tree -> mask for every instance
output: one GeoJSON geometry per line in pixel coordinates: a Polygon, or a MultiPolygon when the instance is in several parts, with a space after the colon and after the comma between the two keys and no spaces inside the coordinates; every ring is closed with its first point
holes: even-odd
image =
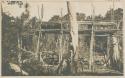
{"type": "Polygon", "coordinates": [[[53,21],[51,22],[59,22],[60,20],[60,19],[59,15],[54,15],[49,21],[49,22],[53,21]]]}
{"type": "Polygon", "coordinates": [[[95,15],[95,20],[98,21],[99,21],[103,20],[103,16],[100,14],[96,16],[95,15]]]}
{"type": "Polygon", "coordinates": [[[104,20],[111,20],[112,12],[114,12],[114,20],[122,20],[123,18],[123,9],[121,8],[119,8],[113,11],[113,9],[108,10],[106,14],[105,15],[104,20]]]}
{"type": "Polygon", "coordinates": [[[92,17],[91,16],[87,16],[86,19],[87,20],[92,20],[92,17]]]}
{"type": "Polygon", "coordinates": [[[13,17],[11,17],[7,15],[4,13],[2,15],[3,19],[2,20],[2,58],[3,62],[9,61],[17,63],[16,57],[17,59],[16,54],[17,56],[17,35],[20,31],[20,27],[19,22],[16,22],[20,19],[16,19],[13,17]]]}
{"type": "MultiPolygon", "coordinates": [[[[84,21],[86,16],[85,15],[84,13],[76,13],[77,19],[77,21],[84,21]]],[[[59,15],[55,15],[48,21],[52,21],[59,22],[61,18],[60,17],[59,15]]],[[[68,14],[67,14],[63,16],[62,19],[64,21],[68,21],[69,19],[68,14]]]]}
{"type": "Polygon", "coordinates": [[[77,21],[84,21],[86,16],[85,15],[84,13],[77,13],[77,21]]]}

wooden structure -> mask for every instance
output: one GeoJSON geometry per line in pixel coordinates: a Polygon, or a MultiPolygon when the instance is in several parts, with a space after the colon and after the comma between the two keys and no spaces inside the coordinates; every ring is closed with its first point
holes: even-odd
{"type": "MultiPolygon", "coordinates": [[[[59,43],[58,43],[56,44],[60,44],[62,42],[64,42],[65,38],[63,37],[69,38],[69,35],[70,31],[68,27],[66,28],[62,28],[65,26],[63,25],[67,25],[68,26],[68,22],[63,22],[64,24],[63,24],[61,29],[61,25],[60,23],[50,22],[43,22],[41,25],[41,29],[32,29],[31,28],[30,33],[29,35],[33,36],[34,34],[32,33],[40,32],[44,34],[46,35],[46,38],[53,38],[57,36],[57,39],[59,34],[60,36],[63,32],[62,40],[64,40],[59,43]],[[57,26],[53,25],[56,24],[57,24],[57,26]],[[47,35],[48,33],[48,37],[47,35]],[[51,28],[52,27],[54,28],[51,28]]],[[[108,40],[110,40],[109,37],[110,39],[112,34],[117,32],[121,32],[121,30],[119,29],[117,29],[117,24],[112,22],[101,22],[97,21],[99,22],[95,22],[93,29],[95,34],[94,37],[107,37],[108,40]]],[[[91,33],[90,33],[92,30],[92,21],[81,21],[83,22],[79,21],[81,22],[78,21],[78,26],[79,26],[78,30],[78,34],[81,35],[83,35],[85,37],[90,37],[91,35],[91,33]]],[[[115,36],[119,36],[122,37],[122,34],[120,33],[117,35],[115,36]]],[[[63,47],[63,43],[62,45],[59,45],[64,49],[63,47]]],[[[55,41],[53,42],[56,43],[55,41]]],[[[63,50],[63,51],[64,52],[65,50],[63,50]]],[[[34,53],[33,50],[32,52],[34,53]]],[[[44,35],[43,36],[44,39],[44,35]]],[[[48,43],[47,41],[46,43],[48,43]]],[[[42,52],[41,50],[40,52],[42,52]]],[[[67,45],[68,47],[68,44],[67,45]]]]}
{"type": "MultiPolygon", "coordinates": [[[[120,31],[122,30],[117,28],[119,23],[112,22],[100,21],[95,21],[93,15],[93,20],[91,21],[76,21],[76,17],[75,13],[71,10],[71,6],[67,2],[68,8],[69,17],[70,21],[62,21],[62,20],[59,22],[44,22],[43,23],[42,18],[38,18],[42,20],[41,21],[39,25],[39,28],[33,29],[32,27],[28,32],[30,33],[27,35],[36,36],[37,42],[36,47],[34,51],[26,51],[28,50],[22,49],[22,50],[26,52],[31,53],[36,56],[37,59],[41,59],[40,60],[41,63],[42,61],[43,65],[47,65],[44,62],[42,54],[43,54],[43,52],[50,50],[48,51],[56,52],[59,56],[59,63],[61,63],[63,56],[66,52],[69,53],[69,49],[68,47],[71,46],[70,43],[71,41],[73,47],[71,51],[71,56],[66,55],[68,56],[66,57],[71,57],[71,62],[72,64],[74,60],[78,61],[80,57],[79,56],[80,54],[78,50],[79,39],[81,34],[85,37],[87,36],[90,37],[89,50],[90,53],[89,58],[89,68],[92,72],[93,70],[94,66],[94,55],[95,51],[94,48],[95,42],[95,38],[99,36],[102,37],[106,37],[107,39],[107,51],[106,56],[107,58],[111,57],[110,49],[109,47],[112,43],[115,45],[115,49],[113,46],[113,59],[117,62],[119,58],[118,43],[117,38],[118,36],[122,36],[122,34],[117,32],[122,32],[120,31]],[[113,43],[116,42],[117,44],[113,43]],[[75,53],[75,58],[74,56],[75,53]],[[112,37],[112,41],[111,39],[112,37]],[[116,51],[118,52],[115,52],[116,51]]],[[[109,59],[105,60],[107,61],[111,60],[109,59]]],[[[20,39],[19,43],[21,41],[20,39]]],[[[114,64],[113,62],[112,64],[114,64]]],[[[23,38],[23,35],[22,36],[23,38]]],[[[78,62],[77,63],[78,65],[78,62]]]]}

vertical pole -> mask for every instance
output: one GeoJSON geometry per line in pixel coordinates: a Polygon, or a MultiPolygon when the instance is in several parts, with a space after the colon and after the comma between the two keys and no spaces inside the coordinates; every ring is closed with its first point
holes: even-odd
{"type": "MultiPolygon", "coordinates": [[[[43,11],[44,13],[43,9],[44,11],[43,5],[42,3],[41,13],[41,17],[40,30],[41,30],[42,21],[43,17],[43,11]]],[[[41,58],[42,53],[40,53],[39,57],[40,55],[40,62],[43,62],[44,63],[42,56],[41,58]]],[[[42,36],[42,32],[40,31],[39,31],[40,35],[39,33],[41,39],[42,36]]],[[[40,44],[39,43],[39,45],[40,45],[40,44]]]]}
{"type": "Polygon", "coordinates": [[[116,34],[112,36],[113,48],[113,58],[117,63],[119,61],[120,57],[120,55],[118,45],[118,38],[116,34]]]}
{"type": "Polygon", "coordinates": [[[43,5],[42,3],[41,14],[41,23],[42,21],[43,17],[43,13],[44,7],[43,9],[43,5]]]}
{"type": "Polygon", "coordinates": [[[112,11],[111,16],[111,21],[114,22],[114,0],[113,0],[113,4],[112,7],[113,5],[112,9],[111,13],[112,11]]]}
{"type": "Polygon", "coordinates": [[[39,8],[39,4],[37,7],[38,11],[38,17],[40,21],[40,19],[39,8]]]}
{"type": "Polygon", "coordinates": [[[22,57],[21,46],[21,41],[19,35],[20,34],[17,35],[18,39],[18,61],[20,69],[21,74],[22,72],[22,60],[21,55],[22,57]]]}
{"type": "Polygon", "coordinates": [[[92,3],[92,9],[93,7],[92,12],[93,12],[92,17],[92,28],[91,35],[90,48],[90,54],[89,67],[90,70],[93,71],[94,58],[94,25],[95,13],[95,9],[92,3]]]}
{"type": "MultiPolygon", "coordinates": [[[[42,57],[41,57],[41,53],[39,53],[40,41],[41,35],[41,31],[39,31],[38,39],[37,43],[36,54],[36,58],[39,58],[37,59],[41,58],[40,59],[40,61],[44,63],[42,57]],[[40,56],[40,57],[39,57],[39,56],[40,56]]],[[[43,15],[43,6],[42,4],[41,13],[41,17],[40,19],[39,8],[38,6],[38,14],[40,21],[40,25],[39,30],[41,30],[41,27],[43,15]]]]}
{"type": "Polygon", "coordinates": [[[108,35],[107,38],[107,56],[106,65],[108,65],[109,67],[110,63],[110,58],[109,60],[110,56],[110,52],[109,54],[110,50],[110,45],[111,47],[110,42],[110,35],[108,35]]]}
{"type": "Polygon", "coordinates": [[[61,9],[61,20],[60,18],[61,29],[60,42],[60,48],[59,59],[59,63],[61,63],[62,59],[62,51],[63,53],[62,41],[63,32],[62,27],[62,7],[61,9]]]}
{"type": "Polygon", "coordinates": [[[93,53],[94,55],[93,50],[94,52],[93,48],[94,42],[94,37],[93,26],[92,27],[91,37],[90,46],[90,56],[89,65],[89,69],[92,70],[93,66],[93,60],[94,62],[93,58],[93,53]]]}
{"type": "MultiPolygon", "coordinates": [[[[39,31],[38,40],[37,40],[37,47],[36,47],[36,58],[38,58],[38,53],[39,53],[40,31],[39,31]]],[[[38,7],[38,16],[40,21],[39,7],[38,7]]],[[[42,24],[40,23],[40,24],[42,24]]],[[[41,25],[40,26],[41,26],[41,25]]],[[[40,28],[39,28],[40,29],[40,28]]]]}

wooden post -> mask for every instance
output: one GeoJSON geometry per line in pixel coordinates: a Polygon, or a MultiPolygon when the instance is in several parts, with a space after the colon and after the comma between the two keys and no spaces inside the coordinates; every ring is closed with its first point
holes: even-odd
{"type": "Polygon", "coordinates": [[[118,45],[118,41],[116,33],[112,35],[111,40],[112,40],[111,43],[112,41],[111,45],[112,43],[111,48],[110,53],[111,51],[110,56],[110,60],[112,61],[110,61],[112,69],[117,70],[119,70],[120,66],[119,68],[120,62],[120,53],[118,45]]]}
{"type": "Polygon", "coordinates": [[[94,60],[94,48],[93,50],[94,46],[94,22],[95,16],[95,12],[93,4],[92,5],[93,10],[92,19],[92,29],[91,34],[90,47],[90,55],[89,64],[89,68],[92,72],[93,70],[94,66],[93,68],[94,60]]]}
{"type": "Polygon", "coordinates": [[[112,7],[113,5],[112,10],[111,16],[111,20],[113,23],[115,19],[114,18],[114,8],[115,4],[114,6],[114,0],[113,0],[113,4],[112,7]]]}
{"type": "Polygon", "coordinates": [[[61,17],[60,22],[61,26],[61,30],[60,34],[61,32],[60,39],[60,48],[59,59],[59,63],[61,63],[62,59],[62,54],[63,50],[62,43],[63,32],[62,27],[62,8],[61,11],[61,17]]]}
{"type": "Polygon", "coordinates": [[[93,25],[92,28],[91,36],[90,47],[90,56],[89,65],[89,69],[92,70],[93,66],[93,61],[94,63],[93,57],[93,53],[94,49],[93,51],[94,40],[94,36],[93,25]]]}
{"type": "MultiPolygon", "coordinates": [[[[117,62],[118,62],[120,58],[120,54],[118,46],[118,39],[116,35],[114,35],[112,36],[113,48],[113,59],[117,62]]],[[[117,33],[116,32],[116,34],[117,34],[117,33]]]]}
{"type": "Polygon", "coordinates": [[[22,58],[21,46],[22,48],[21,44],[21,40],[19,36],[19,33],[17,37],[18,37],[18,61],[20,69],[21,74],[22,72],[22,59],[21,56],[22,58]]]}
{"type": "MultiPolygon", "coordinates": [[[[36,53],[35,57],[38,58],[39,48],[39,44],[40,34],[40,30],[39,32],[38,38],[37,42],[36,53]]],[[[38,16],[40,20],[39,10],[39,6],[38,8],[38,16]]],[[[39,29],[40,29],[40,28],[39,27],[39,29]]]]}
{"type": "MultiPolygon", "coordinates": [[[[36,54],[36,59],[37,57],[43,64],[44,62],[41,56],[41,53],[39,53],[40,41],[40,39],[42,35],[41,36],[41,31],[39,31],[38,39],[37,43],[36,54]],[[40,58],[41,59],[39,59],[39,58],[40,58]]],[[[41,15],[42,15],[40,19],[39,8],[38,6],[38,14],[40,21],[40,25],[39,29],[41,29],[42,20],[43,16],[43,4],[41,10],[41,15]]]]}
{"type": "Polygon", "coordinates": [[[107,38],[107,54],[106,65],[109,66],[110,64],[110,58],[109,60],[110,56],[110,45],[111,47],[110,40],[110,35],[108,35],[107,38]]]}

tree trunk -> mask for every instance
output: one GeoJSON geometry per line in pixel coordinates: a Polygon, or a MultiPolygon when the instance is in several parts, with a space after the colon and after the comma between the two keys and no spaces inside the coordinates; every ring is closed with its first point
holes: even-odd
{"type": "Polygon", "coordinates": [[[79,56],[78,49],[78,26],[76,17],[76,13],[73,8],[75,8],[73,6],[73,2],[71,2],[67,1],[67,6],[69,18],[69,25],[70,31],[71,45],[69,45],[73,48],[70,49],[71,55],[71,70],[73,74],[76,74],[77,70],[77,64],[79,64],[75,62],[78,61],[78,54],[79,56]]]}

